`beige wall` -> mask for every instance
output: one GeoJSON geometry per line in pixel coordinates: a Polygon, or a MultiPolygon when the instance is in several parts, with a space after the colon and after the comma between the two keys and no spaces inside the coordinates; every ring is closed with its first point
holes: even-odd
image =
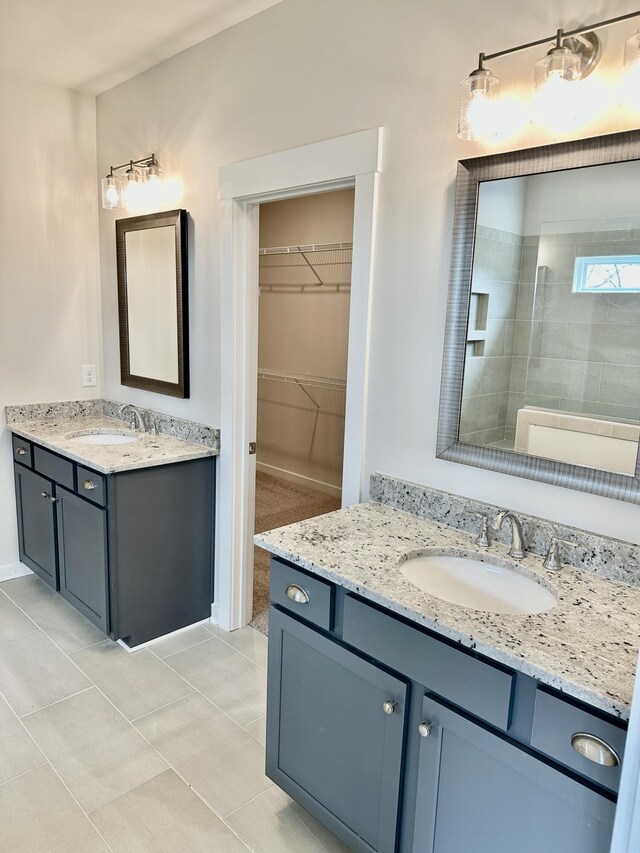
{"type": "Polygon", "coordinates": [[[100,366],[101,334],[97,215],[98,200],[96,176],[95,103],[92,98],[0,73],[0,161],[3,167],[0,200],[0,424],[0,568],[18,560],[10,434],[4,427],[4,405],[88,398],[98,396],[101,387],[82,388],[81,364],[88,363],[100,366]]]}
{"type": "MultiPolygon", "coordinates": [[[[191,263],[192,398],[184,402],[119,387],[113,214],[103,212],[101,226],[106,392],[216,425],[220,424],[220,250],[218,169],[222,165],[375,126],[384,126],[383,162],[379,183],[371,325],[367,427],[364,453],[366,472],[378,470],[474,498],[495,501],[498,497],[513,509],[640,542],[637,506],[436,459],[435,446],[457,159],[558,141],[564,137],[526,124],[516,135],[486,145],[462,142],[455,137],[459,82],[473,69],[479,51],[501,50],[582,22],[620,15],[635,10],[633,0],[535,0],[515,5],[512,0],[489,0],[482,4],[459,0],[437,4],[416,0],[285,0],[277,5],[98,97],[98,169],[155,151],[163,163],[180,174],[186,189],[181,203],[193,216],[191,263]]],[[[545,53],[538,48],[495,61],[491,67],[515,98],[530,99],[533,64],[545,53]]],[[[588,80],[605,87],[620,73],[624,40],[635,30],[632,23],[608,28],[603,61],[588,80]]],[[[585,137],[637,126],[637,117],[621,112],[611,89],[607,111],[588,118],[574,135],[585,137]]]]}
{"type": "MultiPolygon", "coordinates": [[[[258,379],[258,466],[269,466],[271,473],[284,472],[338,489],[341,485],[346,391],[341,388],[300,387],[272,379],[258,379]]],[[[346,380],[349,309],[349,291],[345,288],[308,287],[301,291],[296,288],[261,288],[259,308],[259,367],[273,371],[346,380]]],[[[311,244],[351,242],[353,235],[353,214],[354,190],[340,191],[263,204],[260,210],[260,244],[261,248],[311,244]]]]}

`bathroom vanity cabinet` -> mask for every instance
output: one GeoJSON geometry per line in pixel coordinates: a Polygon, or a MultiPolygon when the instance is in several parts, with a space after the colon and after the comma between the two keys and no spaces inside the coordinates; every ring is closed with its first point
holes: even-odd
{"type": "Polygon", "coordinates": [[[13,444],[20,559],[31,569],[112,639],[121,639],[133,646],[209,617],[212,598],[213,550],[214,461],[211,457],[105,475],[14,435],[13,444]]]}
{"type": "Polygon", "coordinates": [[[621,767],[601,765],[577,752],[571,741],[578,734],[608,758],[623,755],[626,724],[604,713],[566,697],[530,677],[468,650],[314,575],[272,558],[267,725],[267,775],[353,850],[410,853],[544,853],[608,853],[621,767]]]}

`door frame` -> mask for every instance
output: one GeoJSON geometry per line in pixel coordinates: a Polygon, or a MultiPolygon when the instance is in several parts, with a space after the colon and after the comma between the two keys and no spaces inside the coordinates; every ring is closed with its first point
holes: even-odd
{"type": "Polygon", "coordinates": [[[382,128],[373,128],[224,166],[219,169],[219,194],[221,222],[221,451],[219,459],[216,530],[215,595],[211,616],[227,631],[242,627],[250,621],[253,590],[253,541],[255,474],[255,457],[248,454],[249,443],[256,440],[257,386],[259,204],[355,186],[353,249],[349,331],[342,506],[360,502],[365,491],[364,465],[371,298],[378,175],[381,169],[382,128]]]}

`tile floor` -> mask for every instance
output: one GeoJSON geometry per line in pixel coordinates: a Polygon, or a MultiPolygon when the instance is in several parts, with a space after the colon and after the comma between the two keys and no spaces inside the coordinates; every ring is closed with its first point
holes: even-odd
{"type": "Polygon", "coordinates": [[[342,853],[347,849],[279,789],[264,775],[264,746],[267,638],[250,627],[228,634],[211,624],[201,625],[131,654],[109,640],[36,577],[32,575],[0,583],[0,850],[15,853],[197,853],[247,853],[342,853]]]}

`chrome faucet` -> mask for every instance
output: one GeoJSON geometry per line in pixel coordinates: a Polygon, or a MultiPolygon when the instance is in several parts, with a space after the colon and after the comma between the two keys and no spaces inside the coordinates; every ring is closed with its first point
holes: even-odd
{"type": "Polygon", "coordinates": [[[145,419],[143,414],[140,409],[132,404],[123,404],[119,410],[120,415],[124,421],[123,416],[126,410],[131,410],[130,428],[135,431],[138,425],[140,432],[145,433],[147,430],[145,419]]]}
{"type": "Polygon", "coordinates": [[[509,510],[504,509],[499,512],[493,520],[492,525],[493,529],[497,531],[501,529],[505,519],[509,519],[511,523],[512,540],[510,549],[508,553],[510,557],[516,560],[520,560],[524,558],[526,551],[524,543],[524,538],[522,524],[516,514],[509,510]]]}

